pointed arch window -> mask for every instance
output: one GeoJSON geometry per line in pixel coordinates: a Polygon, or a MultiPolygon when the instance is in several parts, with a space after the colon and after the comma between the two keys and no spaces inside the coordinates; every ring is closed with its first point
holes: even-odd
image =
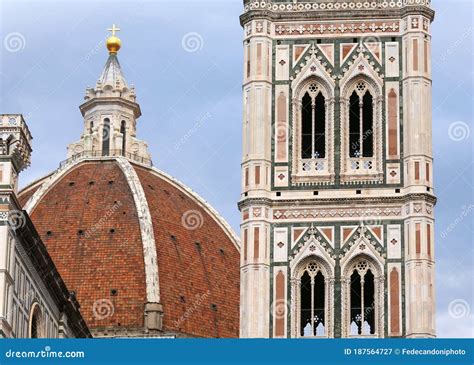
{"type": "Polygon", "coordinates": [[[365,255],[359,255],[343,268],[342,290],[344,307],[343,308],[343,337],[365,336],[366,337],[383,337],[383,319],[384,307],[383,303],[384,287],[384,276],[380,264],[365,255]]]}
{"type": "Polygon", "coordinates": [[[294,81],[292,87],[293,91],[292,106],[292,150],[292,169],[291,176],[292,184],[309,184],[331,183],[335,182],[334,159],[334,86],[331,81],[311,74],[308,78],[294,81]]]}
{"type": "Polygon", "coordinates": [[[378,79],[374,79],[364,75],[345,81],[341,87],[341,128],[340,132],[341,140],[341,169],[340,176],[342,184],[351,183],[357,181],[382,183],[384,174],[383,169],[383,157],[382,118],[383,104],[382,87],[378,79]]]}
{"type": "MultiPolygon", "coordinates": [[[[319,271],[315,274],[311,275],[307,269],[301,278],[300,302],[301,304],[300,331],[300,335],[303,337],[320,336],[325,336],[325,283],[323,274],[319,271]]],[[[308,265],[308,267],[315,266],[315,263],[308,265]]]]}
{"type": "Polygon", "coordinates": [[[303,96],[302,103],[302,140],[301,157],[304,159],[311,158],[312,154],[312,131],[313,125],[312,120],[313,116],[312,109],[312,100],[308,92],[303,96]]]}
{"type": "Polygon", "coordinates": [[[363,157],[373,157],[374,152],[373,145],[373,98],[370,92],[367,88],[365,82],[359,82],[350,97],[349,104],[349,155],[356,158],[363,157]]]}
{"type": "Polygon", "coordinates": [[[374,276],[369,268],[367,268],[367,264],[365,261],[361,261],[353,271],[350,280],[350,295],[351,335],[374,335],[375,331],[375,307],[374,276]]]}
{"type": "Polygon", "coordinates": [[[308,91],[304,95],[301,101],[301,118],[302,122],[301,131],[301,159],[310,159],[325,158],[326,154],[326,115],[325,98],[315,83],[309,85],[308,91]]]}
{"type": "Polygon", "coordinates": [[[319,259],[315,257],[311,257],[302,264],[302,266],[298,265],[294,273],[294,278],[292,281],[292,292],[296,300],[292,305],[292,336],[297,337],[332,337],[331,322],[332,320],[332,288],[330,284],[332,281],[325,265],[321,263],[319,259]]]}
{"type": "Polygon", "coordinates": [[[38,338],[42,337],[42,319],[41,310],[38,304],[39,303],[34,303],[30,311],[29,330],[29,337],[32,338],[38,338]]]}

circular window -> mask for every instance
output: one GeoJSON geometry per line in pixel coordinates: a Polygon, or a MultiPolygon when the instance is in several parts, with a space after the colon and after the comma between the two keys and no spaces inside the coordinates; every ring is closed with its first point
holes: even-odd
{"type": "Polygon", "coordinates": [[[313,83],[311,84],[310,84],[308,88],[311,93],[315,94],[318,90],[318,88],[317,84],[313,83]]]}

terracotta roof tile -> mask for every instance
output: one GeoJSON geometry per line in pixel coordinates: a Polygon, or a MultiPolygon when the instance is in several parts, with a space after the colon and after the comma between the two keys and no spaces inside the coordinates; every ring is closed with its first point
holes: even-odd
{"type": "MultiPolygon", "coordinates": [[[[34,209],[31,215],[33,221],[68,288],[76,291],[83,315],[90,329],[108,326],[133,327],[143,327],[143,313],[146,300],[145,275],[140,229],[132,193],[124,175],[116,162],[95,162],[82,162],[63,176],[45,195],[34,209]],[[107,312],[99,312],[101,303],[106,305],[113,302],[114,314],[103,318],[107,312]],[[112,295],[111,289],[117,290],[116,295],[112,295]]],[[[239,254],[230,237],[211,214],[197,199],[181,189],[174,183],[166,181],[153,170],[135,166],[146,196],[151,214],[157,251],[161,300],[164,310],[164,330],[200,337],[239,337],[239,254]],[[187,216],[188,224],[182,223],[187,216]]],[[[31,190],[19,195],[23,205],[32,194],[31,190]]]]}

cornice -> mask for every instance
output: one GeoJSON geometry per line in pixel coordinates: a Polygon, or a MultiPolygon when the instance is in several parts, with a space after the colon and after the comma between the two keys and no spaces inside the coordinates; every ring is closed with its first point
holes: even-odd
{"type": "Polygon", "coordinates": [[[246,198],[238,202],[238,206],[240,210],[246,207],[256,205],[265,205],[272,208],[283,207],[291,205],[304,207],[309,206],[314,206],[337,205],[341,206],[351,204],[367,205],[368,204],[403,204],[412,201],[425,201],[431,204],[435,205],[437,200],[435,196],[428,194],[407,194],[402,196],[390,197],[360,197],[348,198],[346,197],[342,198],[294,199],[288,199],[274,200],[267,198],[246,198]]]}
{"type": "Polygon", "coordinates": [[[79,106],[82,116],[85,116],[85,112],[89,109],[97,105],[108,105],[113,104],[115,105],[120,104],[133,110],[135,118],[139,118],[141,115],[141,110],[139,104],[135,102],[130,101],[120,97],[94,97],[79,106]]]}
{"type": "Polygon", "coordinates": [[[433,21],[435,14],[434,10],[425,6],[410,5],[397,9],[379,9],[357,10],[321,10],[299,11],[290,11],[282,12],[265,9],[255,9],[247,11],[240,16],[240,22],[241,26],[255,19],[266,19],[274,22],[283,21],[306,21],[315,20],[326,21],[350,19],[352,20],[377,19],[400,19],[408,15],[422,15],[433,21]]]}

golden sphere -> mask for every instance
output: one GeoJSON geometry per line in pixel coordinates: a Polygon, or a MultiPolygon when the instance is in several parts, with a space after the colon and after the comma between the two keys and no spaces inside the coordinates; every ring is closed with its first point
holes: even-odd
{"type": "Polygon", "coordinates": [[[109,53],[114,54],[118,52],[121,46],[121,40],[117,37],[113,35],[108,38],[106,42],[107,49],[109,50],[109,53]]]}

